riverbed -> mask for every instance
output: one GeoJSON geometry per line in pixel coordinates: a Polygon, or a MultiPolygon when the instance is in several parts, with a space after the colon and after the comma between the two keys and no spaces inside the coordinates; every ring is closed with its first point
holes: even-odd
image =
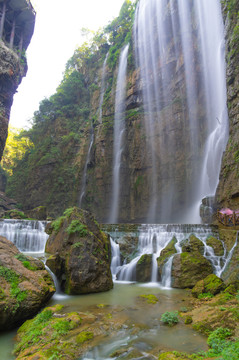
{"type": "MultiPolygon", "coordinates": [[[[159,352],[167,350],[174,350],[183,351],[191,353],[207,349],[206,338],[192,329],[191,325],[185,325],[183,320],[179,315],[179,323],[171,328],[163,324],[160,320],[162,314],[167,311],[184,311],[190,307],[188,292],[184,290],[168,289],[162,289],[156,284],[123,283],[115,282],[112,290],[103,293],[74,296],[69,296],[62,294],[55,294],[48,304],[49,307],[55,304],[60,304],[64,305],[64,312],[68,312],[77,311],[94,313],[95,309],[108,306],[118,310],[127,320],[124,326],[117,334],[117,336],[111,337],[105,339],[83,357],[79,360],[105,360],[114,353],[119,355],[109,358],[112,359],[127,359],[128,354],[135,352],[136,356],[134,359],[156,359],[159,352]],[[149,304],[146,299],[140,296],[150,294],[156,295],[158,301],[154,304],[149,304]]],[[[16,358],[10,354],[13,350],[15,331],[9,333],[0,335],[0,340],[1,358],[5,360],[11,360],[16,358]]]]}

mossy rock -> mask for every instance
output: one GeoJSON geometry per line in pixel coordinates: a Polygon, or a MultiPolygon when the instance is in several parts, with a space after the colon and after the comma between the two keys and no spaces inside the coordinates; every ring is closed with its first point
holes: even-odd
{"type": "Polygon", "coordinates": [[[158,360],[180,360],[184,359],[185,360],[185,356],[184,358],[176,356],[173,352],[165,352],[167,353],[160,354],[158,358],[158,360]]]}
{"type": "Polygon", "coordinates": [[[148,282],[151,280],[152,262],[152,255],[150,254],[145,254],[143,255],[142,255],[138,262],[136,266],[136,281],[141,282],[148,282]]]}
{"type": "Polygon", "coordinates": [[[182,253],[174,255],[172,270],[172,287],[179,288],[193,288],[199,280],[201,280],[212,273],[212,266],[209,260],[208,260],[198,252],[193,253],[187,252],[182,253]]]}
{"type": "Polygon", "coordinates": [[[206,241],[207,245],[212,247],[216,256],[223,256],[224,254],[224,248],[222,242],[218,239],[212,236],[210,236],[206,241]]]}
{"type": "Polygon", "coordinates": [[[177,252],[175,246],[175,245],[177,242],[177,241],[176,237],[173,237],[173,238],[169,243],[161,252],[160,257],[157,258],[158,267],[160,272],[162,271],[163,266],[166,262],[170,256],[171,256],[177,252]]]}
{"type": "Polygon", "coordinates": [[[182,247],[182,252],[186,252],[193,253],[197,252],[203,255],[204,251],[204,246],[203,242],[194,235],[192,235],[194,234],[190,235],[188,240],[184,242],[183,246],[182,247]]]}
{"type": "Polygon", "coordinates": [[[203,293],[205,288],[204,284],[204,280],[199,280],[195,285],[192,290],[192,295],[197,298],[199,295],[203,293]]]}
{"type": "Polygon", "coordinates": [[[204,284],[205,288],[204,292],[213,294],[214,295],[218,294],[220,292],[225,289],[225,285],[222,279],[221,279],[214,274],[212,274],[208,276],[204,279],[204,284]]]}
{"type": "Polygon", "coordinates": [[[209,274],[205,279],[198,281],[192,290],[192,294],[193,296],[198,298],[201,294],[210,294],[215,295],[219,293],[223,290],[225,289],[225,285],[223,281],[214,274],[209,274]]]}

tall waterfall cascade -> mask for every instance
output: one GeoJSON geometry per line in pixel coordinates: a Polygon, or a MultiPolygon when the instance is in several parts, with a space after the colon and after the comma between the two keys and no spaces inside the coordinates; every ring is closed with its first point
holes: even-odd
{"type": "Polygon", "coordinates": [[[14,244],[21,252],[40,253],[44,253],[45,249],[46,242],[49,236],[45,233],[46,221],[30,220],[19,220],[7,219],[5,220],[0,220],[0,235],[7,238],[9,240],[14,243],[14,244]]]}
{"type": "Polygon", "coordinates": [[[140,0],[137,7],[134,28],[134,37],[136,57],[136,62],[140,68],[145,117],[146,142],[150,172],[148,217],[146,222],[153,223],[200,223],[199,206],[202,198],[215,194],[218,181],[222,155],[228,138],[228,120],[226,100],[226,85],[224,39],[224,28],[220,0],[195,0],[191,1],[179,0],[140,0]]]}
{"type": "Polygon", "coordinates": [[[238,234],[235,242],[230,251],[227,251],[223,242],[221,241],[224,251],[222,255],[216,255],[212,247],[206,243],[209,236],[214,236],[218,238],[218,234],[212,227],[205,225],[169,225],[141,225],[139,229],[139,235],[138,246],[132,260],[121,265],[121,256],[119,246],[120,238],[115,231],[111,233],[112,263],[111,268],[113,277],[120,281],[136,281],[136,270],[137,264],[144,254],[152,255],[151,283],[157,283],[164,288],[171,288],[171,278],[173,259],[176,254],[182,253],[182,247],[192,233],[202,242],[204,250],[203,256],[211,262],[214,274],[220,277],[231,259],[234,250],[238,242],[238,234]],[[157,258],[159,258],[162,251],[174,238],[175,242],[175,253],[168,258],[163,267],[162,272],[161,279],[158,279],[158,269],[157,258]]]}
{"type": "Polygon", "coordinates": [[[109,223],[117,223],[118,219],[120,199],[120,175],[121,166],[122,154],[124,147],[125,118],[125,109],[126,87],[127,63],[127,59],[129,47],[128,43],[123,49],[120,56],[118,73],[117,80],[115,100],[114,134],[113,161],[112,193],[111,205],[110,210],[109,223]]]}
{"type": "Polygon", "coordinates": [[[82,179],[81,190],[79,200],[79,207],[83,206],[82,205],[82,202],[85,195],[87,180],[87,170],[90,160],[92,147],[94,142],[94,129],[92,128],[90,132],[90,141],[89,145],[86,159],[83,172],[82,179]]]}

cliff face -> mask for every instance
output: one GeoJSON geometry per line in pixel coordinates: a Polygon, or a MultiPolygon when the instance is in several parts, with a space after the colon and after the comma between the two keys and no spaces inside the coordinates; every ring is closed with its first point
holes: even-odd
{"type": "Polygon", "coordinates": [[[25,75],[25,71],[21,64],[20,60],[17,54],[6,46],[4,43],[0,41],[0,158],[1,160],[8,132],[8,126],[10,114],[10,110],[12,105],[13,97],[20,82],[23,76],[25,75]]]}
{"type": "MultiPolygon", "coordinates": [[[[172,213],[179,213],[181,208],[188,205],[188,200],[185,194],[185,188],[192,192],[192,185],[196,180],[196,173],[205,139],[205,130],[207,126],[205,118],[205,102],[199,65],[198,48],[194,47],[190,55],[193,59],[193,65],[197,71],[194,78],[196,89],[196,100],[193,116],[201,120],[197,130],[201,150],[196,154],[191,152],[188,141],[191,130],[189,125],[190,121],[187,111],[187,89],[185,75],[185,63],[182,43],[173,43],[172,38],[167,37],[166,55],[163,63],[157,63],[160,69],[163,65],[171,75],[165,80],[163,92],[172,94],[171,100],[168,96],[160,100],[162,104],[160,116],[162,120],[159,125],[155,125],[152,131],[152,138],[147,135],[144,121],[143,92],[145,85],[140,78],[140,70],[134,59],[135,49],[129,27],[124,33],[124,27],[117,18],[114,23],[111,48],[106,44],[100,44],[97,51],[88,56],[84,48],[72,57],[71,66],[57,92],[48,100],[44,100],[35,116],[35,123],[28,135],[34,144],[34,148],[30,149],[14,170],[14,175],[8,180],[7,193],[21,204],[25,210],[42,205],[47,205],[49,215],[55,216],[61,214],[65,208],[81,203],[81,207],[94,213],[97,219],[102,222],[107,222],[111,213],[113,158],[113,139],[115,96],[120,51],[129,40],[130,46],[128,58],[124,145],[121,158],[120,195],[120,203],[119,222],[145,222],[149,208],[149,203],[152,199],[151,195],[153,168],[151,151],[155,153],[155,160],[160,168],[157,177],[157,186],[159,195],[166,205],[167,201],[173,201],[172,213]],[[161,148],[157,145],[149,147],[153,139],[160,139],[161,148]],[[172,200],[171,185],[174,178],[174,192],[176,198],[172,200]],[[170,138],[172,133],[177,135],[173,143],[170,138]],[[174,54],[177,47],[177,56],[174,54]],[[106,56],[107,61],[104,69],[106,56]]],[[[230,138],[236,149],[237,143],[235,130],[238,102],[238,94],[236,88],[239,79],[236,74],[237,57],[234,53],[235,41],[232,43],[231,35],[234,31],[236,19],[232,16],[227,26],[228,41],[231,61],[228,71],[228,93],[230,105],[229,114],[232,128],[230,138]]],[[[226,178],[223,174],[226,170],[230,172],[230,147],[229,144],[224,158],[217,198],[222,199],[222,188],[226,178]]],[[[166,12],[164,21],[170,27],[170,14],[166,12]]],[[[156,117],[156,109],[152,108],[152,115],[156,117]]],[[[193,40],[196,44],[196,36],[193,32],[193,40]]],[[[229,188],[229,184],[225,184],[225,189],[229,188]]],[[[121,18],[128,20],[127,15],[121,18]]]]}
{"type": "Polygon", "coordinates": [[[225,153],[223,157],[219,183],[216,195],[216,199],[219,207],[229,207],[235,210],[239,208],[239,4],[237,1],[227,0],[224,5],[224,9],[226,29],[226,50],[227,72],[227,88],[228,102],[229,124],[229,139],[225,153]]]}
{"type": "Polygon", "coordinates": [[[14,1],[6,1],[0,2],[0,160],[1,160],[8,132],[8,125],[13,97],[22,79],[22,77],[26,75],[27,65],[26,67],[25,51],[29,44],[34,29],[35,17],[35,13],[29,1],[28,0],[24,0],[20,2],[14,1]]]}

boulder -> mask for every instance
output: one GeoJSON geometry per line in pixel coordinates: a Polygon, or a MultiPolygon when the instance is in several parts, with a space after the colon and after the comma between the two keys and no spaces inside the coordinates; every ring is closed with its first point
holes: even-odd
{"type": "Polygon", "coordinates": [[[177,240],[174,236],[173,238],[170,242],[161,252],[160,257],[157,258],[158,267],[159,279],[161,278],[161,274],[162,274],[163,267],[169,258],[171,256],[176,253],[176,250],[175,245],[177,241],[177,240]]]}
{"type": "Polygon", "coordinates": [[[192,253],[197,252],[201,254],[205,253],[204,252],[204,246],[203,242],[194,235],[192,235],[194,234],[190,235],[189,239],[185,241],[182,247],[182,252],[188,252],[192,253]]]}
{"type": "Polygon", "coordinates": [[[223,256],[224,254],[224,248],[222,242],[218,239],[212,236],[210,236],[206,241],[207,245],[212,247],[216,256],[223,256]]]}
{"type": "Polygon", "coordinates": [[[152,255],[150,254],[145,254],[141,256],[136,266],[136,281],[141,282],[148,282],[151,280],[152,268],[152,255]]]}
{"type": "Polygon", "coordinates": [[[222,279],[221,279],[214,274],[209,274],[205,279],[198,281],[195,285],[192,290],[192,294],[194,297],[198,297],[200,294],[207,293],[214,295],[218,294],[220,292],[225,289],[225,285],[222,279]]]}
{"type": "Polygon", "coordinates": [[[42,262],[19,252],[19,251],[12,242],[3,237],[0,237],[0,330],[5,330],[13,328],[34,315],[43,307],[55,292],[53,281],[47,271],[46,271],[42,262]]]}
{"type": "Polygon", "coordinates": [[[79,294],[99,292],[110,290],[113,286],[112,277],[110,269],[111,253],[110,241],[109,236],[102,231],[92,215],[87,211],[74,207],[65,211],[64,216],[60,217],[50,224],[46,230],[50,235],[46,245],[46,252],[55,255],[55,258],[51,257],[47,264],[51,270],[57,269],[57,276],[62,290],[68,294],[79,294]]]}
{"type": "Polygon", "coordinates": [[[172,273],[172,287],[177,288],[193,288],[198,281],[203,279],[207,276],[213,273],[212,264],[198,252],[188,253],[190,252],[183,252],[183,253],[175,255],[173,260],[172,273]]]}

